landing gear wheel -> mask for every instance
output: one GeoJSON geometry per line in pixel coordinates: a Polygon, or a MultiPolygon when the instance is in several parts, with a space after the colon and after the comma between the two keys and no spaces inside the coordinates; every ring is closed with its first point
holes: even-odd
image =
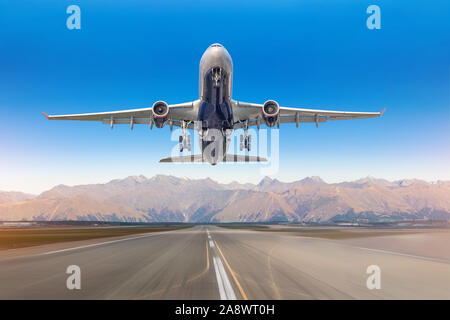
{"type": "Polygon", "coordinates": [[[247,135],[241,135],[240,138],[240,150],[241,152],[244,148],[248,150],[249,152],[251,149],[251,136],[247,135]]]}
{"type": "Polygon", "coordinates": [[[183,152],[184,149],[187,149],[190,153],[191,149],[191,137],[190,135],[186,135],[186,133],[185,133],[181,136],[179,136],[179,146],[180,152],[183,152]]]}
{"type": "Polygon", "coordinates": [[[179,151],[182,152],[183,152],[184,147],[183,144],[183,136],[179,136],[179,151]]]}
{"type": "Polygon", "coordinates": [[[183,140],[183,144],[184,148],[186,148],[190,153],[191,149],[191,142],[190,135],[186,136],[183,140]]]}

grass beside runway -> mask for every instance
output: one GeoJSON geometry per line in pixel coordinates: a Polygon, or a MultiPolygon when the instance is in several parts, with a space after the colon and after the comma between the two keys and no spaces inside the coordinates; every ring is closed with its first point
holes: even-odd
{"type": "Polygon", "coordinates": [[[168,231],[181,229],[191,227],[191,225],[152,225],[150,226],[130,226],[108,227],[71,227],[49,228],[26,228],[14,229],[8,228],[0,229],[0,250],[19,248],[63,242],[86,240],[111,237],[116,237],[155,232],[168,231]]]}

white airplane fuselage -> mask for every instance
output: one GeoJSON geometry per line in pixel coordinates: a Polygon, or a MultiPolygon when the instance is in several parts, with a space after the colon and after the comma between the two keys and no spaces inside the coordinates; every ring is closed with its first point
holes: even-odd
{"type": "Polygon", "coordinates": [[[233,65],[231,57],[226,49],[221,44],[212,44],[204,53],[200,61],[199,84],[199,99],[198,120],[200,125],[199,130],[200,142],[203,158],[211,164],[215,164],[223,159],[227,151],[230,140],[230,136],[233,129],[233,113],[231,97],[232,95],[232,87],[233,65]]]}

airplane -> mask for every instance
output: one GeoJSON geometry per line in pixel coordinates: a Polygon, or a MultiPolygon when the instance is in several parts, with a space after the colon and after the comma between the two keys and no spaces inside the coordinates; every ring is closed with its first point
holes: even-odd
{"type": "Polygon", "coordinates": [[[180,156],[161,159],[160,162],[207,162],[214,165],[220,162],[258,162],[267,161],[264,157],[245,155],[230,155],[226,153],[230,144],[231,134],[235,129],[244,129],[244,134],[240,136],[240,151],[251,152],[251,137],[248,133],[248,127],[256,126],[258,131],[263,123],[270,128],[279,127],[281,123],[295,123],[297,128],[302,123],[315,123],[316,127],[329,120],[342,120],[380,117],[385,110],[378,112],[354,112],[321,110],[286,107],[281,106],[274,100],[269,100],[261,104],[237,101],[232,99],[233,63],[230,55],[224,46],[218,43],[214,43],[208,47],[201,57],[199,75],[199,98],[195,101],[169,105],[163,101],[157,101],[149,108],[132,109],[108,112],[62,115],[43,115],[50,120],[67,120],[100,121],[104,124],[109,124],[111,129],[117,124],[129,124],[131,129],[137,124],[145,124],[152,128],[161,128],[168,124],[171,131],[174,125],[182,128],[182,134],[179,138],[179,147],[180,153],[185,149],[191,151],[190,135],[187,135],[187,129],[198,130],[201,149],[201,155],[180,156]]]}

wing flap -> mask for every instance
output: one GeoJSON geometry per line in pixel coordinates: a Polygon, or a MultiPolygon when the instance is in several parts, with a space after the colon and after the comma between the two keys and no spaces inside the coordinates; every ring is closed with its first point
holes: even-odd
{"type": "MultiPolygon", "coordinates": [[[[328,120],[334,121],[339,120],[364,119],[376,117],[380,117],[384,113],[385,109],[380,112],[360,112],[340,111],[316,109],[295,108],[289,107],[280,107],[280,123],[316,123],[325,122],[328,120]]],[[[238,121],[235,125],[236,129],[245,127],[243,123],[246,119],[248,122],[248,126],[256,125],[257,123],[256,118],[261,117],[263,104],[258,104],[234,101],[234,105],[236,108],[236,114],[238,114],[238,121]]],[[[260,120],[262,124],[264,121],[260,120]]]]}
{"type": "MultiPolygon", "coordinates": [[[[112,118],[115,124],[129,124],[133,118],[134,124],[148,124],[150,119],[152,118],[152,107],[147,108],[133,109],[93,113],[57,115],[48,115],[43,113],[48,120],[65,120],[88,121],[101,121],[104,123],[110,123],[112,118]]],[[[171,120],[186,121],[191,121],[196,113],[193,110],[195,101],[185,103],[169,105],[170,110],[169,117],[171,120]]]]}
{"type": "Polygon", "coordinates": [[[137,118],[142,117],[150,118],[152,113],[152,108],[143,108],[141,109],[133,109],[117,111],[106,112],[92,113],[76,114],[60,115],[51,115],[47,116],[47,119],[52,120],[68,120],[91,121],[101,121],[112,118],[117,119],[131,119],[131,117],[137,118]]]}
{"type": "Polygon", "coordinates": [[[295,117],[297,113],[298,115],[305,117],[315,117],[316,115],[324,117],[335,120],[346,119],[358,119],[376,117],[380,116],[383,112],[359,112],[339,111],[325,110],[307,109],[280,107],[280,117],[287,116],[291,116],[295,117]]]}

